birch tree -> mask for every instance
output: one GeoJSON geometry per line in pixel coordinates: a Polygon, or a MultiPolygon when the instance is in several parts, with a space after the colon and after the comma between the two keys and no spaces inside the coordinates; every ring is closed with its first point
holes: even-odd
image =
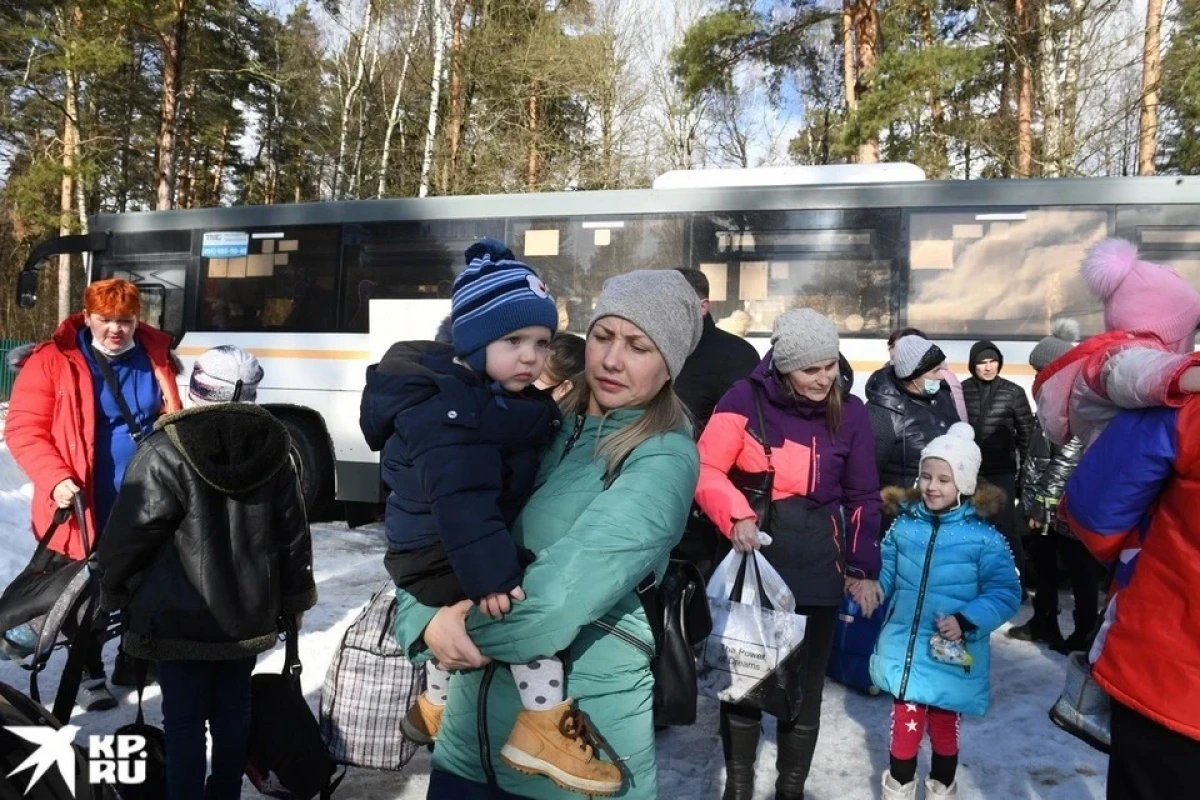
{"type": "Polygon", "coordinates": [[[431,10],[433,25],[433,40],[432,45],[434,57],[431,77],[428,119],[418,193],[419,198],[428,196],[430,178],[433,162],[434,148],[439,122],[439,107],[445,47],[446,10],[444,0],[431,0],[431,10]]]}
{"type": "MultiPolygon", "coordinates": [[[[376,197],[383,198],[387,191],[387,182],[391,159],[392,141],[397,130],[403,128],[402,103],[406,82],[418,33],[424,16],[426,4],[425,0],[418,0],[410,27],[402,45],[403,50],[402,63],[391,105],[383,141],[377,187],[376,197]]],[[[386,88],[386,80],[382,83],[386,88]]]]}

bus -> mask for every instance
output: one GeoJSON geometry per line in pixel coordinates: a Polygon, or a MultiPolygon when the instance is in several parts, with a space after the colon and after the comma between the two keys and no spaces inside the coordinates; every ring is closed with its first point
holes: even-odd
{"type": "Polygon", "coordinates": [[[504,241],[545,279],[558,304],[562,329],[583,333],[602,285],[608,277],[634,269],[691,267],[708,275],[714,319],[741,319],[749,340],[765,353],[775,317],[792,306],[813,307],[837,321],[860,395],[868,374],[887,360],[885,337],[897,327],[918,327],[943,347],[955,372],[966,377],[968,348],[982,337],[996,342],[1006,359],[1003,375],[1030,387],[1029,350],[1059,316],[1075,318],[1085,335],[1102,330],[1102,312],[1079,278],[1080,261],[1088,245],[1115,234],[1136,243],[1145,258],[1166,263],[1200,285],[1200,178],[1172,177],[927,182],[911,172],[891,170],[880,183],[845,169],[827,182],[810,169],[800,184],[720,177],[705,187],[676,176],[661,189],[373,200],[95,215],[87,235],[58,237],[36,246],[17,282],[20,303],[36,302],[38,268],[58,252],[90,253],[90,279],[125,277],[142,287],[146,321],[173,333],[184,364],[215,344],[234,343],[258,355],[266,373],[258,399],[287,425],[303,460],[305,500],[313,508],[332,502],[375,503],[382,500],[378,456],[368,450],[356,422],[365,370],[393,340],[430,338],[449,307],[451,287],[467,246],[487,235],[504,241]]]}

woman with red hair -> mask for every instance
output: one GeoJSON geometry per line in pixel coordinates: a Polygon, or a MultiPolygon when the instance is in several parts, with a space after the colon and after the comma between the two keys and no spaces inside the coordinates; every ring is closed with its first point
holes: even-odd
{"type": "MultiPolygon", "coordinates": [[[[56,509],[71,507],[75,493],[83,492],[89,531],[102,532],[128,464],[140,439],[151,431],[158,416],[182,409],[176,379],[180,369],[171,352],[171,335],[139,322],[140,296],[136,285],[120,278],[93,282],[85,291],[84,310],[63,320],[49,341],[33,347],[14,365],[20,368],[12,393],[4,435],[15,460],[33,482],[32,529],[38,538],[49,528],[56,509]]],[[[111,708],[117,704],[107,686],[98,645],[89,656],[88,675],[80,689],[78,701],[85,711],[111,708]]],[[[79,527],[74,520],[59,527],[48,545],[48,558],[79,560],[84,556],[79,527]]],[[[21,658],[32,650],[34,639],[28,625],[5,632],[0,647],[21,658]]]]}

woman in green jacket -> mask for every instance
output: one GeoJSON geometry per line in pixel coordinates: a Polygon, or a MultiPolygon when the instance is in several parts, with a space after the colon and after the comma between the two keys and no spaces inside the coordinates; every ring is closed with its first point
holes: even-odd
{"type": "Polygon", "coordinates": [[[523,663],[551,652],[565,655],[567,696],[574,700],[554,722],[572,744],[567,750],[554,750],[554,736],[546,736],[543,759],[551,764],[593,759],[618,760],[626,773],[618,798],[656,798],[658,793],[652,712],[651,631],[634,589],[651,571],[660,579],[686,522],[700,468],[688,418],[671,385],[702,333],[699,299],[684,278],[674,270],[653,270],[617,276],[604,283],[587,336],[584,379],[563,401],[564,425],[543,459],[537,489],[512,529],[518,544],[536,553],[521,582],[526,596],[503,620],[492,620],[465,602],[443,609],[423,606],[399,589],[395,634],[415,658],[432,654],[447,669],[464,670],[453,679],[434,751],[428,798],[578,797],[545,777],[527,777],[503,761],[501,747],[512,734],[538,739],[537,729],[513,731],[521,703],[510,672],[489,662],[523,663]]]}

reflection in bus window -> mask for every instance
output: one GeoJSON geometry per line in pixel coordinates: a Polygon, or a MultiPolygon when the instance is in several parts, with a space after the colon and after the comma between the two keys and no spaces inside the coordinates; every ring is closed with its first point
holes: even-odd
{"type": "Polygon", "coordinates": [[[914,212],[910,215],[909,271],[907,324],[935,335],[993,336],[1040,336],[1049,332],[1051,321],[1062,316],[1077,319],[1084,334],[1094,334],[1103,328],[1102,310],[1080,278],[1080,265],[1088,247],[1107,236],[1112,223],[1108,209],[1072,207],[1019,210],[991,209],[984,211],[914,212]]]}
{"type": "Polygon", "coordinates": [[[1167,206],[1126,206],[1119,209],[1120,228],[1136,231],[1135,243],[1142,259],[1170,266],[1194,287],[1200,288],[1200,205],[1171,205],[1167,206]]]}
{"type": "Polygon", "coordinates": [[[327,332],[335,330],[336,316],[335,297],[338,267],[338,227],[333,227],[272,228],[270,239],[251,236],[247,255],[224,258],[202,258],[201,296],[198,309],[198,329],[208,331],[289,330],[311,332],[327,332]]]}
{"type": "Polygon", "coordinates": [[[882,334],[893,328],[896,315],[893,299],[897,277],[899,213],[892,209],[862,210],[788,211],[697,215],[694,229],[695,257],[710,283],[710,299],[714,318],[752,333],[769,333],[780,313],[795,307],[810,307],[833,319],[845,334],[882,334]]]}
{"type": "Polygon", "coordinates": [[[369,325],[368,309],[370,299],[445,299],[451,296],[454,276],[465,266],[463,252],[482,237],[504,238],[504,220],[475,220],[465,219],[425,222],[395,222],[353,225],[346,228],[343,255],[346,276],[342,286],[343,331],[366,332],[369,325]]]}
{"type": "Polygon", "coordinates": [[[562,329],[583,334],[604,282],[610,277],[640,269],[673,269],[688,265],[688,216],[643,216],[517,219],[510,220],[509,243],[517,258],[531,265],[544,280],[558,304],[562,329]]]}

